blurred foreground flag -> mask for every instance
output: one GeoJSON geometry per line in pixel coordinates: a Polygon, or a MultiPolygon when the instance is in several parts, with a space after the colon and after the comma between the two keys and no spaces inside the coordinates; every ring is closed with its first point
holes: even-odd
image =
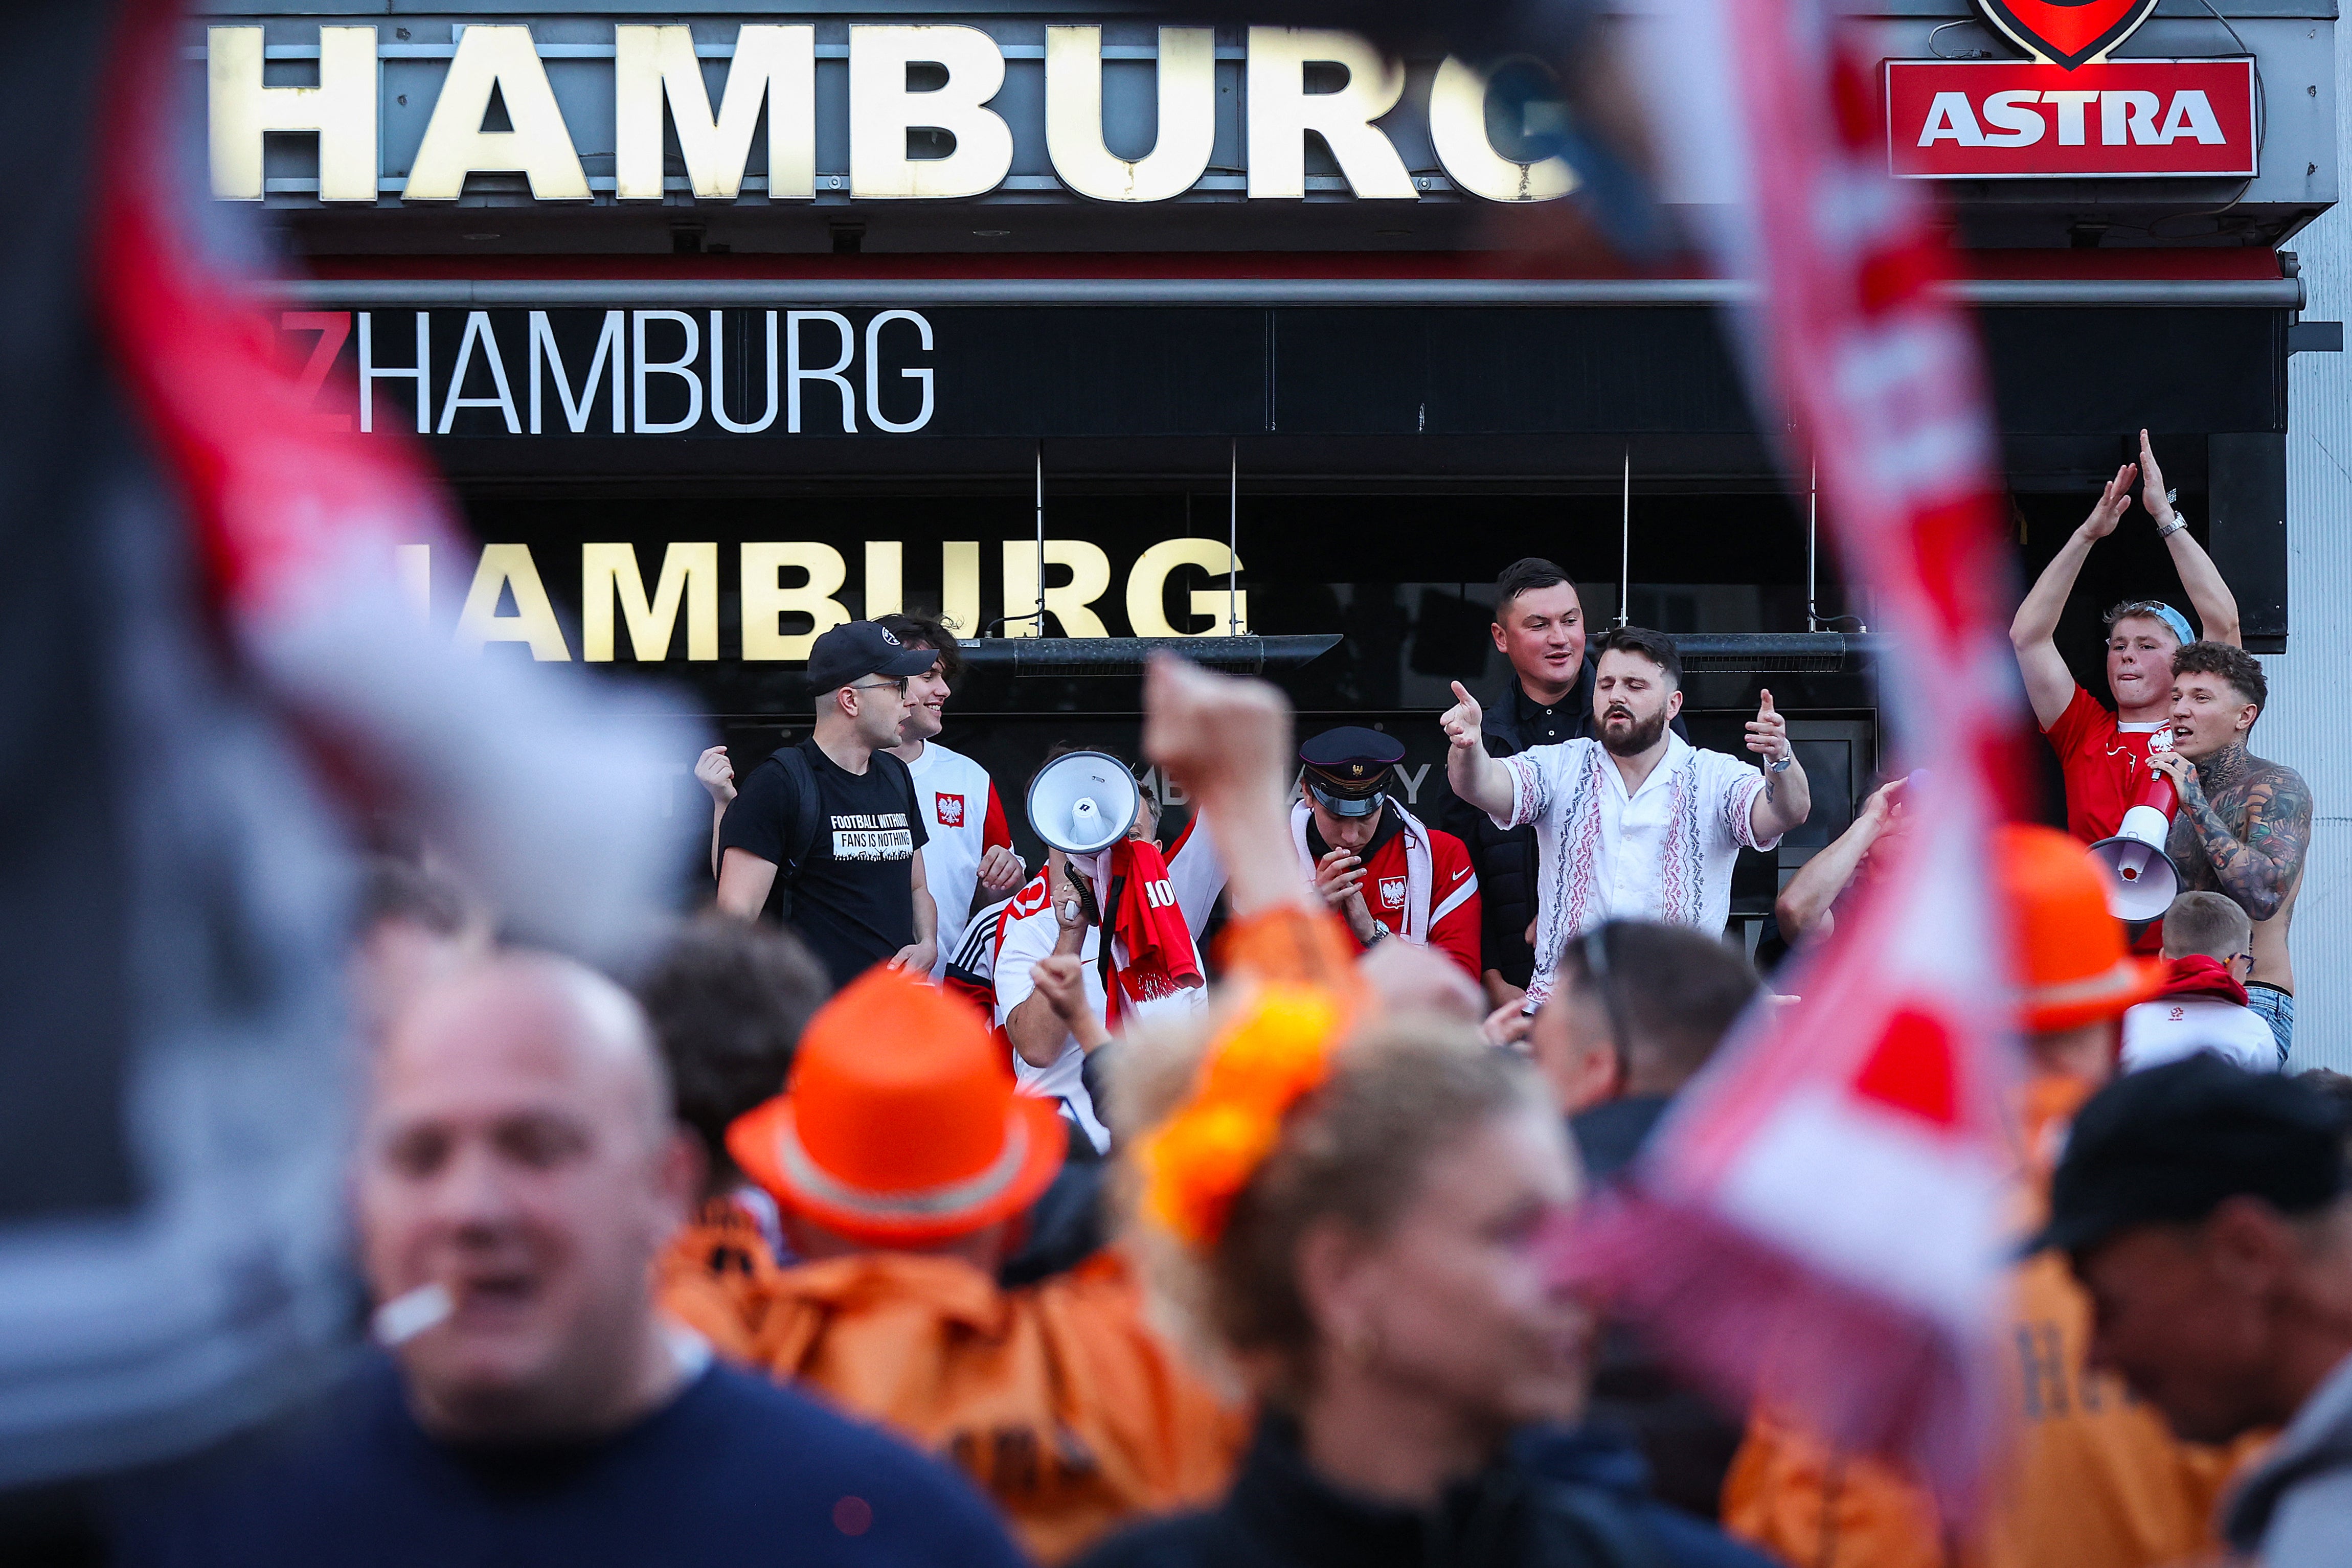
{"type": "Polygon", "coordinates": [[[701,738],[563,665],[520,669],[459,657],[421,625],[394,574],[395,547],[454,541],[447,507],[418,455],[394,438],[331,429],[310,410],[260,296],[249,225],[205,195],[205,73],[184,63],[181,7],[165,0],[16,0],[0,66],[0,144],[42,148],[57,176],[26,182],[0,235],[0,633],[11,678],[0,689],[0,1561],[28,1561],[17,1532],[68,1507],[64,1491],[19,1506],[20,1492],[188,1451],[279,1406],[335,1366],[358,1322],[342,1218],[352,1070],[341,1006],[354,826],[383,807],[411,821],[529,937],[610,959],[653,915],[685,852],[686,817],[663,821],[648,785],[701,738]]]}
{"type": "Polygon", "coordinates": [[[1717,268],[1759,285],[1737,330],[1764,429],[1780,432],[1788,471],[1817,470],[1825,524],[1890,651],[1880,674],[1894,755],[1929,772],[1906,800],[1911,831],[1793,986],[1802,1001],[1751,1019],[1663,1126],[1623,1201],[1596,1206],[1571,1262],[1696,1375],[1738,1398],[1759,1390],[1824,1436],[1904,1462],[1947,1500],[1964,1500],[1980,1478],[1994,1408],[1992,1342],[2003,1264],[2000,1106],[2015,1064],[1999,911],[1987,895],[1988,833],[2009,791],[2016,683],[1998,609],[2006,563],[1991,506],[1993,444],[1974,330],[1944,288],[1947,256],[1922,192],[1888,178],[1867,53],[1824,0],[1668,0],[1631,18],[1653,138],[1675,183],[1696,193],[1717,268]]]}
{"type": "Polygon", "coordinates": [[[1573,1267],[1694,1374],[1742,1405],[1758,1393],[1843,1446],[1898,1460],[1949,1501],[1967,1501],[1995,1412],[1990,1336],[2003,1291],[2004,1183],[2011,1165],[2000,1118],[2008,1066],[1998,1040],[2000,977],[1956,958],[1950,933],[1985,915],[1970,907],[1973,833],[1921,821],[1858,911],[1849,900],[1832,949],[1805,977],[1801,999],[1755,1017],[1683,1096],[1622,1194],[1597,1199],[1574,1246],[1573,1267]]]}

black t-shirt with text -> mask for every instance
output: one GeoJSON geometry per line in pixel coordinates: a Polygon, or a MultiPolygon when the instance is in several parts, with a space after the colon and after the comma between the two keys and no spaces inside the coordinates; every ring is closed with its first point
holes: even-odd
{"type": "MultiPolygon", "coordinates": [[[[838,988],[877,962],[887,961],[916,940],[909,862],[928,839],[910,774],[903,762],[886,752],[874,752],[865,775],[850,774],[811,741],[799,746],[817,786],[816,832],[791,894],[790,925],[808,943],[838,988]]],[[[744,779],[720,826],[720,852],[736,847],[781,867],[763,914],[777,919],[787,890],[782,868],[799,847],[793,841],[800,816],[793,778],[778,753],[757,765],[744,779]]]]}

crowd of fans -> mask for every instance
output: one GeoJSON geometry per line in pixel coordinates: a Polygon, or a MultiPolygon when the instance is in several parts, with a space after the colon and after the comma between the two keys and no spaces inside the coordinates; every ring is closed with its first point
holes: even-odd
{"type": "MultiPolygon", "coordinates": [[[[2144,444],[2145,499],[2205,629],[2152,601],[2108,615],[2112,712],[2074,682],[2051,639],[2076,571],[2132,504],[2128,465],[2025,601],[2013,631],[2028,696],[2065,769],[2069,831],[2007,827],[1995,850],[2017,990],[2004,1000],[2026,1045],[2009,1179],[2018,1219],[2002,1474],[1974,1512],[1948,1516],[1919,1478],[1808,1431],[1770,1396],[1732,1410],[1680,1380],[1633,1322],[1565,1291],[1552,1262],[1564,1221],[1590,1188],[1634,1178],[1644,1145],[1726,1039],[1773,1005],[1772,989],[1724,936],[1738,852],[1771,849],[1811,813],[1811,785],[1769,691],[1746,726],[1746,759],[1691,745],[1673,641],[1630,626],[1588,640],[1574,585],[1549,561],[1521,560],[1498,580],[1493,632],[1514,682],[1444,714],[1453,805],[1434,826],[1399,801],[1395,737],[1350,726],[1295,742],[1274,688],[1163,661],[1149,674],[1140,754],[1194,804],[1180,831],[1144,795],[1124,838],[1024,864],[987,772],[937,740],[961,661],[947,626],[906,613],[834,628],[812,650],[814,733],[742,772],[716,747],[696,767],[713,800],[711,909],[620,977],[499,945],[455,884],[407,863],[376,868],[353,960],[369,1077],[352,1189],[376,1349],[322,1405],[124,1502],[126,1562],[229,1565],[592,1561],[1172,1564],[2155,1564],[2255,1551],[2273,1568],[2352,1562],[2352,1239],[2344,1081],[2288,1076],[2293,985],[2284,944],[2312,810],[2301,779],[2245,748],[2267,695],[2219,574],[2180,525],[2144,444]],[[2086,842],[2110,837],[2155,774],[2178,791],[2168,846],[2187,890],[2145,931],[2120,924],[2086,842]]],[[[1903,839],[1907,780],[1889,778],[1781,889],[1777,916],[1794,947],[1822,940],[1903,839]]]]}

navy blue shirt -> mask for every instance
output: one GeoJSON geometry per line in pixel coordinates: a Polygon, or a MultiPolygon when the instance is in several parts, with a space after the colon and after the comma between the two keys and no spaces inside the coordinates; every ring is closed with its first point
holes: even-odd
{"type": "Polygon", "coordinates": [[[572,1446],[478,1449],[436,1441],[410,1416],[393,1364],[377,1356],[322,1408],[132,1506],[118,1533],[116,1561],[129,1568],[1013,1568],[1024,1562],[986,1501],[960,1476],[894,1438],[780,1386],[713,1364],[667,1406],[611,1438],[572,1446]]]}

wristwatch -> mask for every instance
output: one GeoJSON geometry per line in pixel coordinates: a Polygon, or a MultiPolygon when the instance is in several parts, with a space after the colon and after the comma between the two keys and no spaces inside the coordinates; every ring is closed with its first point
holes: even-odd
{"type": "Polygon", "coordinates": [[[1767,768],[1768,771],[1777,774],[1786,772],[1793,764],[1795,759],[1792,752],[1768,763],[1767,768]]]}
{"type": "Polygon", "coordinates": [[[1366,938],[1364,944],[1367,950],[1377,946],[1388,938],[1391,934],[1389,927],[1378,920],[1371,921],[1373,929],[1371,935],[1366,938]]]}
{"type": "Polygon", "coordinates": [[[2168,523],[2158,524],[2158,534],[2160,538],[2167,538],[2187,527],[2186,519],[2176,511],[2168,523]]]}

